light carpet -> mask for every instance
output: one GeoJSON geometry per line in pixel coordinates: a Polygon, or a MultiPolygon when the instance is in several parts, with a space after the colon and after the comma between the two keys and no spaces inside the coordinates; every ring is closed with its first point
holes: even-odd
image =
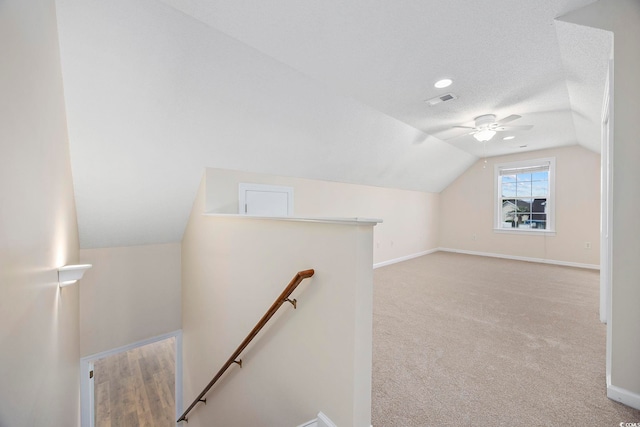
{"type": "Polygon", "coordinates": [[[599,272],[591,270],[441,252],[377,269],[374,273],[373,375],[372,418],[374,427],[451,426],[617,426],[622,422],[640,422],[640,412],[606,398],[605,363],[605,340],[606,326],[598,321],[599,272]]]}

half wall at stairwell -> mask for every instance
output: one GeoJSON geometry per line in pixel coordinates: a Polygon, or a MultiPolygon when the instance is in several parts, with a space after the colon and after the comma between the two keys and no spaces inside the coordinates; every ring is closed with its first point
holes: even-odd
{"type": "Polygon", "coordinates": [[[182,301],[184,373],[184,402],[188,403],[197,396],[282,291],[295,273],[307,269],[315,269],[315,275],[301,283],[292,296],[297,299],[297,310],[288,304],[282,307],[241,356],[244,365],[231,367],[207,395],[207,403],[196,406],[189,416],[189,426],[225,425],[231,427],[253,425],[269,426],[300,425],[322,411],[338,425],[369,426],[371,409],[372,247],[373,222],[359,223],[300,222],[242,217],[205,215],[205,183],[203,179],[182,243],[182,301]]]}
{"type": "Polygon", "coordinates": [[[212,168],[206,168],[207,182],[206,211],[218,213],[238,213],[238,183],[252,183],[294,187],[294,216],[379,218],[384,221],[373,228],[373,263],[379,264],[423,254],[438,247],[438,228],[440,205],[440,194],[308,179],[212,168]]]}

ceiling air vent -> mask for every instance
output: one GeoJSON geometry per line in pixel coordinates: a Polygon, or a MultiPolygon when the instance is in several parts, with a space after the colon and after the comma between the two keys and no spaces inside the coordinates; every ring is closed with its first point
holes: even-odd
{"type": "Polygon", "coordinates": [[[459,98],[455,94],[451,93],[447,93],[436,97],[432,98],[425,101],[428,105],[433,106],[434,106],[440,103],[459,98]]]}

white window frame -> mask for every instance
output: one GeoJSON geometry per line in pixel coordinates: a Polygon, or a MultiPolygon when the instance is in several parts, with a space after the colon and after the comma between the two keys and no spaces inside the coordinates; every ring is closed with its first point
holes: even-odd
{"type": "Polygon", "coordinates": [[[534,234],[555,235],[556,231],[555,224],[555,215],[556,209],[555,190],[556,161],[555,157],[544,158],[495,164],[494,169],[494,232],[498,233],[519,234],[534,234]],[[549,191],[547,200],[549,204],[547,215],[547,229],[502,228],[502,204],[500,171],[504,169],[510,169],[532,167],[545,165],[549,164],[549,191]]]}

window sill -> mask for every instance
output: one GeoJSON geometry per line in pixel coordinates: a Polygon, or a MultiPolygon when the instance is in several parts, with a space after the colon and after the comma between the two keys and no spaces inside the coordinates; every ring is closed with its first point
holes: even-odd
{"type": "Polygon", "coordinates": [[[556,236],[556,230],[548,230],[526,229],[516,228],[512,229],[502,228],[493,228],[494,233],[505,234],[514,234],[531,235],[535,235],[556,236]]]}

